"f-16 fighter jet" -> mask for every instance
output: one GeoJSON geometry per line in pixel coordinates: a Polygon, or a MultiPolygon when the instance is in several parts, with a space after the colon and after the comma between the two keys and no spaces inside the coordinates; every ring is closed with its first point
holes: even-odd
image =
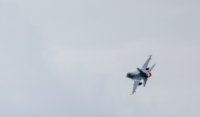
{"type": "Polygon", "coordinates": [[[141,68],[137,68],[137,71],[135,72],[127,73],[127,78],[129,78],[133,80],[134,80],[133,89],[132,93],[133,95],[136,91],[137,86],[138,86],[142,85],[142,82],[139,81],[143,80],[143,86],[145,87],[145,86],[147,82],[148,78],[150,78],[152,74],[151,73],[152,69],[154,68],[155,64],[151,67],[152,68],[147,67],[152,55],[150,55],[146,62],[144,64],[141,68]]]}

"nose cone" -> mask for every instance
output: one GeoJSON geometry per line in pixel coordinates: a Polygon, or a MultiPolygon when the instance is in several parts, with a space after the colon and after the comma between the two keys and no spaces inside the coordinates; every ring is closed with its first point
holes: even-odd
{"type": "Polygon", "coordinates": [[[126,77],[131,78],[133,78],[133,75],[131,73],[127,73],[126,77]]]}

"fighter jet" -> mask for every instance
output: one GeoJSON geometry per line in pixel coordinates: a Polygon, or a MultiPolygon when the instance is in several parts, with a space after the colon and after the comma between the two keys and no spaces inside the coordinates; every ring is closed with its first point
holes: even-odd
{"type": "Polygon", "coordinates": [[[151,58],[152,55],[150,55],[146,62],[144,64],[141,68],[137,68],[137,71],[133,72],[127,73],[127,76],[126,77],[131,79],[134,80],[133,89],[132,93],[130,94],[134,94],[136,91],[137,86],[138,86],[142,85],[142,82],[139,81],[143,80],[143,86],[145,87],[145,86],[147,82],[148,78],[150,78],[152,74],[151,73],[152,69],[154,68],[155,64],[151,67],[152,68],[147,67],[151,58]]]}

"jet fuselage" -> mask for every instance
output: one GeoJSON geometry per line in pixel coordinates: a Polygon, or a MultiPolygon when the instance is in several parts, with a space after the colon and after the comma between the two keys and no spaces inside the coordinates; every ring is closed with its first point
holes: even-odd
{"type": "Polygon", "coordinates": [[[127,76],[125,77],[132,79],[132,80],[136,80],[140,81],[142,78],[140,73],[136,71],[137,72],[127,73],[127,76]]]}

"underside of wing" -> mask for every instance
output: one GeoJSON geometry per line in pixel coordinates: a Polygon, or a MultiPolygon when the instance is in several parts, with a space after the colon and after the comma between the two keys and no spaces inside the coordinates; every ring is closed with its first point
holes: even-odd
{"type": "Polygon", "coordinates": [[[136,89],[140,81],[134,81],[132,94],[134,94],[136,91],[136,89]]]}
{"type": "Polygon", "coordinates": [[[151,60],[151,56],[153,55],[150,55],[149,57],[142,67],[142,69],[146,69],[148,65],[150,60],[151,60]]]}

